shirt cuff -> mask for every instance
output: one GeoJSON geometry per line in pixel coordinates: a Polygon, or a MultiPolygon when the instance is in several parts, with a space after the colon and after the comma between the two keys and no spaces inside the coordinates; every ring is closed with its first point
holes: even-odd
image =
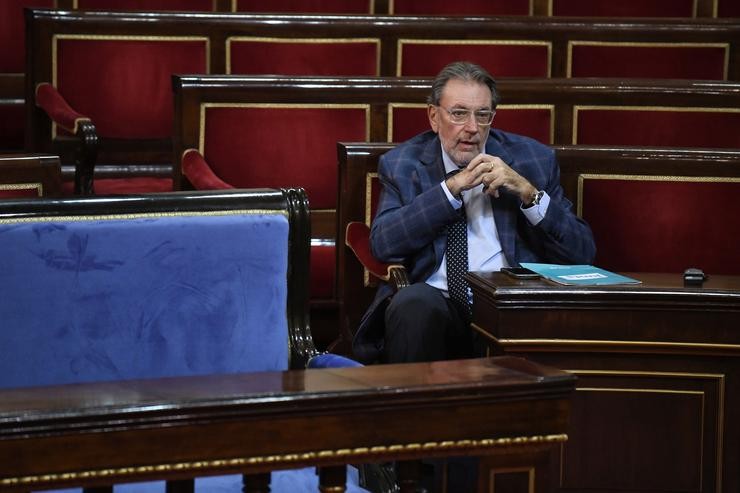
{"type": "Polygon", "coordinates": [[[550,202],[550,198],[546,191],[544,192],[540,200],[539,204],[526,208],[525,209],[521,204],[520,208],[531,225],[536,225],[545,218],[546,213],[550,202]]]}
{"type": "Polygon", "coordinates": [[[446,181],[442,181],[441,186],[450,203],[451,206],[456,210],[461,208],[463,204],[462,200],[457,199],[451,192],[446,185],[446,181]]]}

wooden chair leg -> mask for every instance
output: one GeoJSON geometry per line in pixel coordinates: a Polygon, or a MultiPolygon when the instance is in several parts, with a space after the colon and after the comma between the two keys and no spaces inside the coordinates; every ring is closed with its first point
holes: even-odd
{"type": "Polygon", "coordinates": [[[321,493],[344,493],[346,490],[346,466],[337,466],[333,467],[325,467],[319,468],[319,489],[321,493]]]}
{"type": "Polygon", "coordinates": [[[243,475],[243,482],[242,493],[270,493],[271,473],[267,473],[243,475]]]}
{"type": "Polygon", "coordinates": [[[166,482],[166,493],[195,493],[195,486],[194,488],[195,480],[193,479],[186,479],[184,480],[174,480],[166,482]]]}

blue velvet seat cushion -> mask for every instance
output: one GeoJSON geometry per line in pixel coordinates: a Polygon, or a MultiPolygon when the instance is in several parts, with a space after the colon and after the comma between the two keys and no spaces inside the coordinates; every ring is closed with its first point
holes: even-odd
{"type": "Polygon", "coordinates": [[[277,370],[287,369],[289,360],[286,310],[288,223],[285,215],[277,213],[226,213],[213,215],[128,216],[111,219],[92,218],[0,223],[0,388],[101,381],[277,370]]]}

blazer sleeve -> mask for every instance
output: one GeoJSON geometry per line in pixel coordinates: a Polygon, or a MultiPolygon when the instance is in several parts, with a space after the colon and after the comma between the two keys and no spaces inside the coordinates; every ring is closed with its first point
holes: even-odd
{"type": "Polygon", "coordinates": [[[551,157],[547,182],[544,187],[551,199],[545,218],[534,227],[543,244],[542,248],[545,258],[542,260],[548,263],[573,264],[590,264],[594,261],[596,250],[592,232],[588,224],[573,212],[573,205],[565,196],[560,181],[560,173],[558,164],[553,152],[551,157]]]}
{"type": "Polygon", "coordinates": [[[459,212],[453,208],[439,183],[431,180],[425,173],[425,166],[415,159],[404,159],[383,155],[380,160],[378,170],[381,189],[377,212],[371,228],[370,238],[373,255],[380,260],[386,262],[404,262],[425,248],[430,246],[439,236],[445,234],[447,225],[457,219],[459,212]]]}

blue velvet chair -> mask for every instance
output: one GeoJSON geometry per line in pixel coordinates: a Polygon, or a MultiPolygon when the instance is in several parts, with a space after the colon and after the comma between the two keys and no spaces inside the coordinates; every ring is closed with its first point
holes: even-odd
{"type": "MultiPolygon", "coordinates": [[[[211,192],[186,192],[103,198],[23,199],[0,201],[0,321],[0,388],[10,388],[124,380],[298,369],[312,361],[311,367],[358,365],[350,359],[320,354],[313,345],[307,317],[310,226],[306,194],[300,189],[278,190],[264,189],[211,192]]],[[[318,491],[318,477],[311,468],[273,473],[273,492],[318,491]]],[[[241,475],[195,479],[196,491],[241,491],[241,475]]],[[[117,491],[164,491],[164,482],[115,486],[117,491]]],[[[361,491],[352,472],[347,491],[361,491]]]]}

